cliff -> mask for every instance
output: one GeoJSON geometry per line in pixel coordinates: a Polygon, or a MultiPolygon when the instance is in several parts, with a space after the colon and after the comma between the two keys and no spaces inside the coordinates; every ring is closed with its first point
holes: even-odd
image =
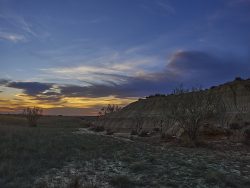
{"type": "MultiPolygon", "coordinates": [[[[165,118],[164,113],[167,109],[167,103],[170,102],[174,95],[155,95],[141,99],[128,105],[118,112],[108,115],[104,117],[98,123],[102,125],[107,129],[111,129],[115,131],[124,132],[129,132],[137,126],[138,122],[142,124],[143,129],[152,130],[161,120],[165,118]]],[[[211,91],[216,92],[221,94],[224,100],[228,103],[232,103],[237,102],[238,106],[245,111],[249,112],[250,108],[250,79],[245,80],[239,79],[217,86],[214,86],[209,89],[204,90],[207,91],[211,91]]],[[[250,120],[249,113],[247,113],[246,120],[250,120]]],[[[230,109],[230,113],[234,113],[234,109],[230,109]]]]}

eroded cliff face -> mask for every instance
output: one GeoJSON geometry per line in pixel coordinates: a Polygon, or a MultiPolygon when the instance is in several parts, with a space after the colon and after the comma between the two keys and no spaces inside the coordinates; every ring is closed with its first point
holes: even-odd
{"type": "MultiPolygon", "coordinates": [[[[148,131],[152,130],[156,127],[160,127],[162,121],[168,121],[166,118],[167,105],[175,95],[169,95],[167,96],[158,96],[148,97],[144,99],[140,99],[137,101],[130,104],[125,107],[120,111],[106,116],[101,118],[96,122],[98,125],[102,125],[107,129],[111,129],[118,132],[129,132],[139,126],[143,129],[148,131]]],[[[250,119],[249,115],[250,109],[250,79],[246,80],[237,80],[220,85],[209,89],[217,93],[221,93],[225,101],[232,106],[232,104],[236,102],[239,108],[243,110],[245,114],[244,121],[249,121],[250,119]]],[[[232,108],[228,109],[229,113],[229,116],[234,113],[235,113],[236,109],[232,108]]],[[[163,131],[168,128],[165,126],[163,126],[163,131]]],[[[175,130],[170,130],[174,133],[175,130]]]]}
{"type": "Polygon", "coordinates": [[[125,107],[119,112],[109,115],[101,120],[101,124],[105,126],[105,128],[109,128],[115,130],[115,131],[124,132],[130,131],[136,127],[138,123],[139,125],[140,123],[144,130],[145,129],[153,129],[157,122],[156,121],[160,119],[163,115],[162,113],[164,112],[166,107],[167,99],[166,97],[151,97],[153,98],[144,99],[140,99],[136,102],[132,103],[125,107]]]}

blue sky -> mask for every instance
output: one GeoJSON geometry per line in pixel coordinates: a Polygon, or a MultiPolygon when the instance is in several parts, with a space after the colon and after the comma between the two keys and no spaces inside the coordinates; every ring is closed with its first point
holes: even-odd
{"type": "MultiPolygon", "coordinates": [[[[156,93],[167,93],[180,83],[188,86],[199,85],[206,87],[232,80],[235,76],[250,77],[250,0],[129,0],[43,0],[39,1],[25,0],[0,0],[0,95],[3,100],[11,99],[17,110],[31,104],[30,101],[36,101],[36,105],[42,105],[52,113],[54,108],[56,113],[60,113],[59,106],[64,114],[94,113],[100,106],[110,102],[124,105],[141,97],[156,93]],[[88,105],[81,103],[82,99],[90,101],[88,105]],[[78,101],[74,104],[69,104],[70,99],[78,101]],[[81,113],[79,109],[84,109],[81,113]]],[[[2,111],[16,110],[14,106],[11,110],[5,102],[0,103],[2,111]]]]}

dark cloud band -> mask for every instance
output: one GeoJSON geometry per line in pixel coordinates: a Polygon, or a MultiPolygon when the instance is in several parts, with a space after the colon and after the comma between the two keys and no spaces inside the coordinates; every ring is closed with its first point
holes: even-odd
{"type": "MultiPolygon", "coordinates": [[[[129,97],[140,97],[156,93],[165,93],[169,91],[174,87],[181,83],[187,86],[193,86],[197,84],[207,87],[216,84],[230,80],[237,76],[248,77],[250,73],[250,66],[249,62],[243,62],[236,58],[231,58],[227,57],[221,58],[209,53],[197,51],[179,51],[172,55],[172,57],[163,71],[131,77],[126,77],[118,75],[113,75],[115,79],[122,79],[126,81],[121,84],[114,84],[117,82],[111,82],[108,84],[92,84],[87,86],[71,85],[57,85],[53,83],[27,82],[15,82],[8,80],[0,79],[0,84],[11,88],[22,89],[25,94],[35,97],[40,100],[53,101],[59,101],[63,97],[89,97],[91,98],[104,97],[112,95],[122,98],[129,97]],[[59,92],[49,91],[56,85],[59,92]]],[[[103,73],[99,74],[103,76],[103,73]]]]}

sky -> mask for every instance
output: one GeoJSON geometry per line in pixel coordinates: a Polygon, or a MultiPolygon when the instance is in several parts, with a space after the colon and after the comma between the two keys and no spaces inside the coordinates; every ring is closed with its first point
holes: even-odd
{"type": "Polygon", "coordinates": [[[6,0],[0,0],[0,113],[17,113],[26,107],[37,106],[43,108],[46,114],[57,115],[95,115],[101,107],[109,104],[126,105],[140,98],[157,93],[168,93],[182,83],[185,87],[201,86],[205,88],[232,80],[236,77],[250,78],[250,0],[130,0],[6,0]]]}

